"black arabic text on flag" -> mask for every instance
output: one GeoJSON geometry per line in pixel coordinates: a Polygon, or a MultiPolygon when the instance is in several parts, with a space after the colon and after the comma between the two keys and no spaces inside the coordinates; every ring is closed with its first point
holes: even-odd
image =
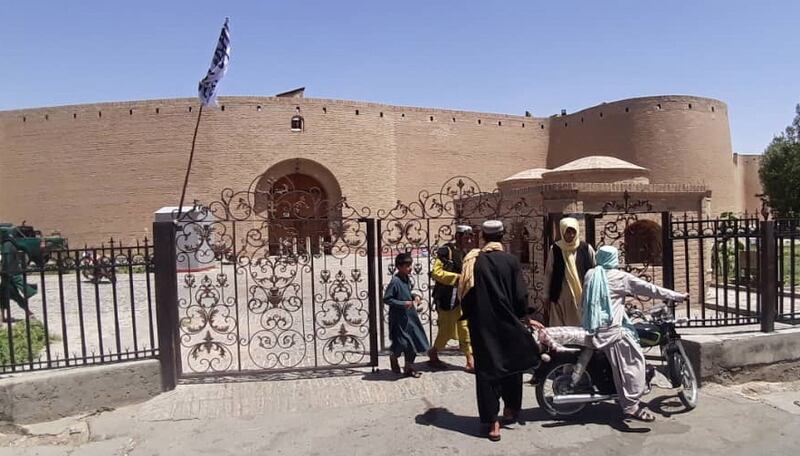
{"type": "Polygon", "coordinates": [[[203,105],[216,105],[216,90],[217,86],[226,72],[230,56],[230,35],[229,31],[228,18],[226,18],[217,44],[211,64],[206,76],[200,82],[198,86],[198,95],[203,105]]]}

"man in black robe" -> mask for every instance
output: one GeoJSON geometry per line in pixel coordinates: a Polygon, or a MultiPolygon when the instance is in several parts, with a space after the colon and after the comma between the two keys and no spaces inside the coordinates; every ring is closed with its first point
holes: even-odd
{"type": "Polygon", "coordinates": [[[504,231],[502,221],[490,220],[482,224],[482,236],[486,243],[483,248],[472,250],[465,258],[458,290],[471,335],[475,361],[477,402],[481,423],[488,425],[488,438],[493,441],[500,440],[499,399],[503,398],[504,406],[503,420],[514,421],[517,417],[522,405],[522,373],[538,365],[538,350],[522,319],[535,326],[539,326],[538,322],[526,320],[527,300],[527,288],[522,278],[519,261],[513,256],[504,252],[501,243],[504,231]]]}

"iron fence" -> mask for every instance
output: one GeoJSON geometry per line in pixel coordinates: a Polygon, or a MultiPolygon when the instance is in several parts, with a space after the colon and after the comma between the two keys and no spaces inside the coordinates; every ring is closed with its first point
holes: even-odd
{"type": "Polygon", "coordinates": [[[760,292],[761,272],[759,264],[762,254],[762,235],[758,218],[751,216],[738,218],[731,216],[720,218],[691,218],[684,215],[680,217],[670,217],[670,225],[676,286],[690,295],[689,301],[683,304],[688,326],[732,326],[758,323],[760,319],[762,296],[760,292]]]}
{"type": "Polygon", "coordinates": [[[4,267],[0,273],[2,295],[0,301],[3,319],[0,329],[0,373],[7,373],[110,363],[158,357],[158,350],[154,300],[153,247],[146,239],[133,245],[122,245],[112,239],[108,245],[51,251],[35,262],[21,253],[3,260],[4,267]]]}
{"type": "MultiPolygon", "coordinates": [[[[204,217],[154,223],[158,247],[146,241],[126,246],[112,240],[108,245],[51,251],[35,261],[23,256],[13,261],[3,257],[0,292],[3,322],[0,326],[0,374],[160,357],[165,389],[172,388],[179,377],[222,375],[251,372],[375,366],[379,348],[385,344],[385,313],[379,299],[392,272],[392,257],[401,251],[413,254],[415,288],[424,298],[418,309],[432,339],[437,329],[435,308],[431,306],[429,274],[437,247],[452,241],[455,223],[477,226],[486,218],[498,218],[508,225],[508,250],[520,258],[533,307],[541,307],[545,258],[560,214],[544,214],[541,204],[482,191],[467,178],[453,178],[434,193],[421,192],[417,201],[399,204],[389,211],[354,210],[342,202],[327,202],[313,191],[290,189],[268,199],[268,215],[256,211],[258,192],[228,193],[207,208],[204,217]]],[[[768,332],[776,321],[796,323],[800,318],[797,293],[800,282],[800,219],[759,220],[756,216],[703,218],[654,211],[646,201],[632,203],[626,192],[622,205],[607,205],[600,214],[581,214],[588,240],[596,246],[615,245],[621,250],[622,267],[644,279],[691,295],[675,312],[690,327],[729,326],[759,323],[768,332]]],[[[633,296],[630,303],[641,308],[651,303],[633,296]]]]}
{"type": "Polygon", "coordinates": [[[777,256],[778,302],[776,319],[796,323],[800,318],[800,306],[797,301],[800,284],[800,251],[800,219],[779,219],[775,221],[776,251],[777,256]]]}

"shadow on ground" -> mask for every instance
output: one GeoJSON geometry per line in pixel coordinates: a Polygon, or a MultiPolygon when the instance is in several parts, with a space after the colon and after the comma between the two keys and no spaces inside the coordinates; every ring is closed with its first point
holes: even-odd
{"type": "Polygon", "coordinates": [[[660,395],[662,396],[655,397],[649,400],[648,408],[654,412],[664,417],[670,417],[674,415],[683,414],[692,411],[685,407],[678,397],[674,395],[660,395]]]}
{"type": "MultiPolygon", "coordinates": [[[[602,403],[587,407],[579,413],[573,416],[561,418],[554,418],[539,408],[526,409],[521,412],[517,422],[502,428],[512,430],[517,426],[524,426],[529,423],[541,423],[542,428],[551,428],[569,426],[581,426],[589,424],[606,425],[620,432],[627,433],[646,433],[652,430],[648,427],[630,424],[624,420],[617,404],[602,403]]],[[[476,416],[470,416],[458,415],[443,407],[435,407],[427,401],[428,408],[425,412],[416,416],[415,421],[417,425],[431,426],[473,437],[485,438],[484,430],[476,416]]]]}
{"type": "MultiPolygon", "coordinates": [[[[395,373],[388,369],[376,369],[363,375],[362,380],[369,381],[395,381],[407,378],[403,373],[395,373]]],[[[445,363],[445,367],[432,368],[428,362],[420,362],[414,363],[414,368],[416,370],[424,375],[434,375],[439,372],[464,371],[464,368],[458,365],[449,363],[445,363]]]]}

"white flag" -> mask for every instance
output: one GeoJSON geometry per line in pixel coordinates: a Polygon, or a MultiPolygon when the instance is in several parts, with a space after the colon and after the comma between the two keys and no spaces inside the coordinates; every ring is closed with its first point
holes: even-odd
{"type": "Polygon", "coordinates": [[[227,71],[230,54],[230,37],[228,23],[228,18],[226,18],[222,29],[220,35],[208,73],[200,82],[198,88],[198,95],[203,105],[209,105],[216,106],[216,89],[219,83],[227,71]]]}

